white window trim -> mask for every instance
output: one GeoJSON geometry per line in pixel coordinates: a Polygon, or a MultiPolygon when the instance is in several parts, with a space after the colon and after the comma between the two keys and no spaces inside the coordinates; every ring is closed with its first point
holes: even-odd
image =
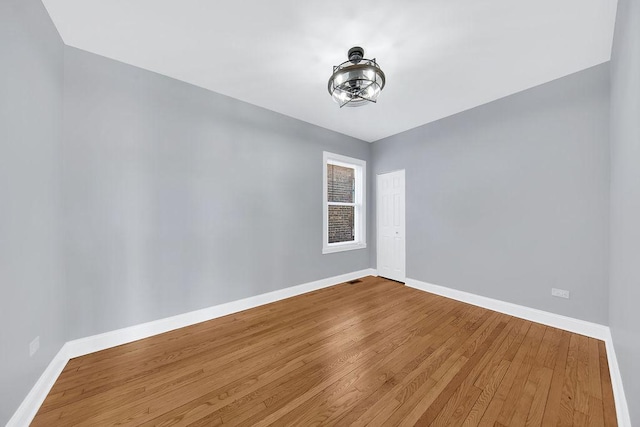
{"type": "MultiPolygon", "coordinates": [[[[366,161],[336,154],[324,151],[323,155],[323,242],[322,253],[325,254],[366,248],[366,179],[367,175],[366,170],[366,161]],[[328,243],[328,206],[327,165],[330,164],[352,168],[355,166],[356,183],[361,182],[361,192],[356,189],[355,196],[355,238],[354,242],[350,242],[328,243]]],[[[332,205],[340,205],[340,203],[332,203],[332,205]]],[[[352,205],[346,203],[343,205],[352,205]]]]}

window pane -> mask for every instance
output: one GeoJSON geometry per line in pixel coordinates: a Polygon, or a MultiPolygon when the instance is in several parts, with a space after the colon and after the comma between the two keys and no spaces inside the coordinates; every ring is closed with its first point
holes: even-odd
{"type": "Polygon", "coordinates": [[[327,175],[328,197],[328,202],[332,202],[355,203],[355,170],[352,168],[345,167],[329,164],[327,164],[327,175]]]}
{"type": "Polygon", "coordinates": [[[328,243],[351,242],[355,240],[354,225],[354,217],[355,207],[351,206],[328,206],[328,243]]]}

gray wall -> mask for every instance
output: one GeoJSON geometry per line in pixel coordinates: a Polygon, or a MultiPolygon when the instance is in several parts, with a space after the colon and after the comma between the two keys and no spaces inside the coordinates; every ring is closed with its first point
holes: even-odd
{"type": "Polygon", "coordinates": [[[460,290],[603,324],[608,324],[608,246],[609,150],[608,141],[609,71],[607,63],[380,141],[373,144],[373,173],[406,169],[406,191],[407,277],[460,290]],[[571,290],[571,298],[567,300],[551,297],[551,287],[571,290]]]}
{"type": "Polygon", "coordinates": [[[370,144],[153,73],[72,48],[65,48],[65,77],[63,199],[65,250],[67,276],[70,338],[78,338],[369,267],[369,249],[322,255],[322,150],[326,150],[370,161],[370,144]]]}
{"type": "Polygon", "coordinates": [[[640,298],[640,5],[638,1],[619,0],[611,66],[611,259],[610,282],[610,325],[632,420],[635,425],[640,425],[640,376],[640,312],[638,305],[640,298]]]}
{"type": "Polygon", "coordinates": [[[64,298],[61,264],[59,257],[59,167],[58,156],[61,136],[63,81],[63,44],[41,2],[37,0],[2,0],[0,4],[0,112],[0,382],[0,426],[6,423],[65,340],[62,313],[64,298]],[[29,358],[29,342],[40,335],[41,348],[33,357],[29,358]]]}

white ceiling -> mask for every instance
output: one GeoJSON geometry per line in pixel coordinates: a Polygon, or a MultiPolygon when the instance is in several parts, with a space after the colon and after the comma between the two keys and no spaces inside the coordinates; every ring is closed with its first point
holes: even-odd
{"type": "Polygon", "coordinates": [[[175,78],[311,123],[367,141],[374,141],[607,61],[610,57],[617,0],[409,0],[354,2],[335,1],[249,0],[225,1],[199,0],[42,0],[66,44],[175,78]],[[339,108],[327,93],[327,82],[333,66],[345,61],[347,50],[354,45],[364,46],[366,58],[376,57],[387,77],[387,84],[377,103],[358,108],[339,108]]]}

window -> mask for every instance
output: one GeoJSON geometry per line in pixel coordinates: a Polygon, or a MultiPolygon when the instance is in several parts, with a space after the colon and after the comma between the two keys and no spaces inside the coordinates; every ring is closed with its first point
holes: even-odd
{"type": "Polygon", "coordinates": [[[361,160],[326,152],[324,152],[323,173],[323,254],[356,249],[366,248],[365,194],[366,162],[361,160]]]}

